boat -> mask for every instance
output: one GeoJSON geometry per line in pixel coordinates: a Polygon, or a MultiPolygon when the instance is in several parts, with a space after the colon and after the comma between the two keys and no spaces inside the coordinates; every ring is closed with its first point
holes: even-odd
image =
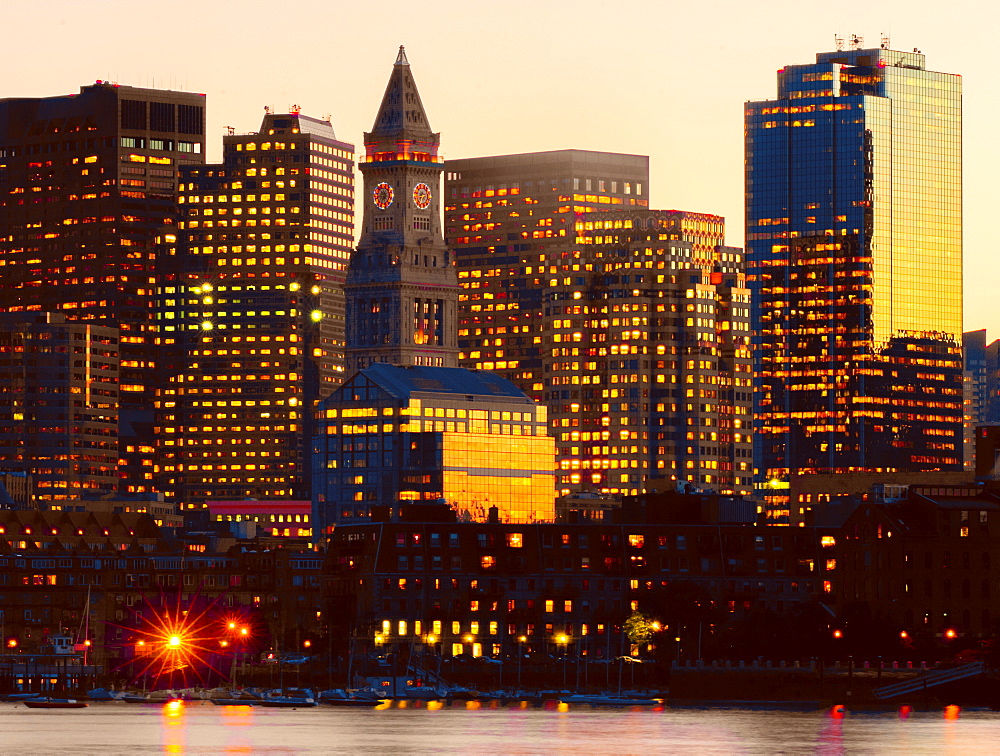
{"type": "Polygon", "coordinates": [[[43,698],[24,699],[23,702],[26,707],[30,708],[47,709],[70,709],[85,708],[89,705],[85,702],[74,699],[65,699],[43,698]]]}
{"type": "Polygon", "coordinates": [[[622,696],[577,694],[561,697],[559,702],[569,704],[587,704],[593,706],[654,706],[662,704],[662,700],[650,698],[631,698],[622,696]]]}
{"type": "Polygon", "coordinates": [[[382,705],[385,701],[377,699],[363,698],[320,698],[321,703],[337,707],[372,708],[382,705]]]}
{"type": "Polygon", "coordinates": [[[10,701],[21,701],[38,698],[42,697],[40,693],[11,693],[3,696],[3,700],[10,701]]]}
{"type": "Polygon", "coordinates": [[[250,706],[261,705],[261,699],[249,697],[244,698],[240,697],[236,698],[213,698],[209,699],[212,704],[219,706],[250,706]]]}
{"type": "Polygon", "coordinates": [[[87,692],[87,696],[92,700],[97,701],[108,701],[117,700],[121,698],[125,695],[124,691],[116,691],[103,688],[96,688],[87,692]]]}
{"type": "Polygon", "coordinates": [[[151,701],[148,694],[127,693],[121,696],[120,696],[118,700],[128,703],[150,703],[151,701]]]}
{"type": "Polygon", "coordinates": [[[258,705],[273,708],[287,708],[314,707],[318,705],[312,691],[308,689],[290,688],[269,691],[265,696],[260,699],[258,705]]]}
{"type": "Polygon", "coordinates": [[[209,696],[209,700],[215,705],[222,706],[251,706],[258,705],[262,702],[260,697],[243,691],[234,691],[222,690],[220,695],[209,696]]]}

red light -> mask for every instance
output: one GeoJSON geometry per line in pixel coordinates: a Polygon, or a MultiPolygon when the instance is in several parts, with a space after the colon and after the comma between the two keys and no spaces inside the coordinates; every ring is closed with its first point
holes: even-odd
{"type": "Polygon", "coordinates": [[[909,635],[907,631],[903,630],[904,631],[900,631],[899,636],[900,638],[906,640],[909,636],[909,635]]]}

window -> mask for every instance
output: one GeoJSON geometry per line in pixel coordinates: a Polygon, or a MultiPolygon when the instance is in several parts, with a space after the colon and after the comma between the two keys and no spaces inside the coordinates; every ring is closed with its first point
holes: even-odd
{"type": "Polygon", "coordinates": [[[519,533],[507,533],[507,545],[512,548],[523,548],[523,534],[519,533]]]}

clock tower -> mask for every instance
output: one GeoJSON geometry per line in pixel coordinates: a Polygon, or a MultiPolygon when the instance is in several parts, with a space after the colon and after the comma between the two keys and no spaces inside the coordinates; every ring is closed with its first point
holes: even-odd
{"type": "Polygon", "coordinates": [[[365,156],[361,159],[363,220],[360,241],[351,257],[346,280],[346,367],[349,374],[376,362],[405,366],[457,367],[457,306],[459,289],[453,259],[443,240],[439,202],[443,160],[437,155],[441,136],[431,130],[402,45],[371,132],[365,134],[365,156]]]}

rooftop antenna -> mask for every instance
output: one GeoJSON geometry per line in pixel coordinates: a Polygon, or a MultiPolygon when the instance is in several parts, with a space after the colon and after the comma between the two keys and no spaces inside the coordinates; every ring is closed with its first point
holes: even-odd
{"type": "Polygon", "coordinates": [[[265,114],[270,114],[271,112],[271,107],[268,105],[266,105],[265,104],[264,109],[265,114]]]}
{"type": "Polygon", "coordinates": [[[844,51],[844,38],[835,34],[835,47],[836,51],[844,51]]]}
{"type": "Polygon", "coordinates": [[[890,37],[888,33],[883,32],[881,35],[881,48],[886,50],[890,49],[890,37]]]}
{"type": "Polygon", "coordinates": [[[322,119],[324,122],[331,123],[332,121],[332,113],[325,113],[322,115],[322,119]]]}
{"type": "Polygon", "coordinates": [[[297,104],[293,104],[289,106],[289,113],[291,114],[298,115],[301,110],[301,106],[297,104]]]}
{"type": "Polygon", "coordinates": [[[231,136],[235,134],[235,127],[229,126],[225,126],[224,128],[226,129],[227,133],[231,136]]]}
{"type": "Polygon", "coordinates": [[[851,50],[857,50],[862,48],[864,43],[864,37],[857,35],[852,35],[850,40],[851,50]]]}

